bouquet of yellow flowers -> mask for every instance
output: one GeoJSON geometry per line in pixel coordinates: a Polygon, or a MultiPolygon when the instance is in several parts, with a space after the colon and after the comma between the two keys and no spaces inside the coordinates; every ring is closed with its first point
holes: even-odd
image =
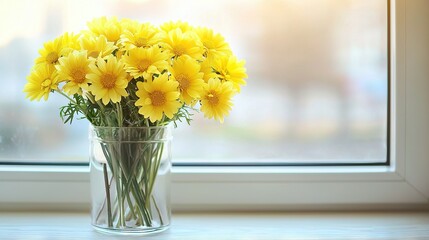
{"type": "Polygon", "coordinates": [[[184,22],[170,22],[163,24],[158,28],[148,23],[140,23],[134,20],[101,17],[88,23],[89,30],[84,30],[77,34],[67,33],[51,41],[45,43],[28,78],[24,91],[30,100],[48,99],[50,93],[56,92],[69,99],[70,103],[61,108],[60,114],[65,123],[71,122],[77,114],[81,114],[95,126],[154,126],[163,125],[173,121],[191,120],[189,109],[194,109],[197,104],[205,117],[217,119],[222,122],[232,108],[232,96],[240,92],[241,86],[245,85],[246,72],[243,61],[238,60],[220,34],[216,34],[210,29],[202,27],[194,27],[184,22]]]}
{"type": "Polygon", "coordinates": [[[186,121],[189,125],[192,115],[191,110],[200,110],[208,118],[213,118],[222,122],[231,109],[233,96],[239,92],[247,77],[243,61],[234,56],[229,46],[221,35],[203,27],[194,27],[184,22],[169,22],[156,27],[148,23],[140,23],[134,20],[101,17],[88,22],[89,30],[84,30],[77,34],[67,33],[51,41],[45,43],[28,78],[24,91],[30,100],[48,99],[50,93],[58,93],[69,100],[68,104],[60,108],[60,115],[64,123],[71,123],[76,117],[85,118],[91,123],[91,158],[90,156],[93,226],[103,229],[113,229],[117,231],[155,231],[169,226],[170,210],[168,204],[169,194],[167,181],[170,170],[169,131],[167,127],[172,122],[176,125],[177,121],[186,121]],[[156,190],[163,183],[166,189],[156,190]],[[104,192],[98,191],[104,187],[104,192]]]}

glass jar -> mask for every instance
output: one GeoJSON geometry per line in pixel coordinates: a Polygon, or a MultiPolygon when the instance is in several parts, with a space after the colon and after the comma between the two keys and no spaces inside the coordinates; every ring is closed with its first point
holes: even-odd
{"type": "Polygon", "coordinates": [[[97,231],[122,234],[143,234],[162,231],[167,229],[171,221],[170,194],[171,150],[171,125],[155,127],[101,127],[91,126],[89,131],[90,145],[90,175],[92,203],[91,207],[92,224],[97,231]]]}

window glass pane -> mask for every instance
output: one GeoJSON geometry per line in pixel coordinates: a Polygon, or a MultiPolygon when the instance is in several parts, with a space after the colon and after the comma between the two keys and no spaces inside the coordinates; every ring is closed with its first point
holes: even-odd
{"type": "Polygon", "coordinates": [[[387,95],[388,91],[387,0],[275,0],[271,1],[249,0],[236,1],[220,0],[212,1],[170,0],[86,1],[82,0],[66,1],[45,0],[35,1],[0,1],[0,83],[0,161],[86,162],[88,153],[87,122],[83,120],[64,127],[60,119],[58,108],[67,102],[60,96],[51,95],[48,102],[29,102],[22,91],[32,64],[44,42],[54,38],[66,31],[80,31],[93,17],[114,15],[159,24],[171,20],[187,21],[191,24],[210,27],[224,36],[237,56],[247,61],[246,66],[249,75],[248,84],[234,100],[234,108],[223,125],[203,118],[202,114],[195,114],[192,126],[182,125],[174,131],[173,154],[175,162],[222,162],[229,161],[254,162],[347,162],[385,162],[387,153],[387,95]]]}

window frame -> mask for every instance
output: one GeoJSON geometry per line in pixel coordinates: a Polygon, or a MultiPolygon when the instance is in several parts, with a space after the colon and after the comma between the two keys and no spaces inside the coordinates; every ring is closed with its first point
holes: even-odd
{"type": "MultiPolygon", "coordinates": [[[[429,148],[425,146],[429,139],[429,109],[422,103],[429,102],[429,93],[424,89],[429,89],[429,68],[424,66],[429,62],[429,56],[421,49],[429,49],[429,28],[421,26],[421,21],[429,22],[429,2],[422,0],[391,0],[390,7],[390,80],[390,146],[390,166],[269,166],[263,167],[241,166],[226,167],[218,166],[173,166],[172,171],[172,206],[174,211],[199,210],[313,210],[427,208],[429,199],[429,148]]],[[[88,166],[62,166],[0,165],[0,210],[85,210],[90,208],[90,196],[89,171],[88,166]]]]}

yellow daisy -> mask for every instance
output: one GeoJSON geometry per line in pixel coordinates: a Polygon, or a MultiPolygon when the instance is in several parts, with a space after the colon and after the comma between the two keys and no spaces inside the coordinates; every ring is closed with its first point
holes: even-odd
{"type": "Polygon", "coordinates": [[[121,24],[116,17],[109,18],[103,17],[99,18],[97,18],[87,23],[87,25],[91,31],[93,33],[98,36],[100,35],[104,35],[108,40],[108,41],[116,43],[120,38],[120,36],[122,33],[122,26],[121,24]]]}
{"type": "Polygon", "coordinates": [[[28,81],[24,88],[24,92],[28,94],[25,96],[31,100],[35,100],[39,101],[43,97],[45,101],[49,98],[49,93],[58,88],[58,76],[55,68],[45,64],[37,64],[32,70],[30,74],[27,78],[28,81]]]}
{"type": "Polygon", "coordinates": [[[216,78],[217,76],[217,74],[213,72],[213,69],[211,63],[207,59],[200,64],[200,72],[204,73],[203,74],[203,80],[207,83],[210,78],[216,78]]]}
{"type": "Polygon", "coordinates": [[[201,93],[204,82],[203,78],[203,73],[200,72],[200,64],[194,59],[188,56],[184,55],[176,59],[173,66],[170,70],[173,76],[179,84],[179,88],[181,92],[181,100],[185,102],[185,103],[189,105],[193,105],[198,97],[199,98],[201,93]]]}
{"type": "Polygon", "coordinates": [[[148,23],[138,25],[134,31],[125,30],[121,36],[120,42],[126,50],[128,50],[139,47],[150,47],[160,42],[163,38],[163,32],[160,31],[155,27],[148,23]]]}
{"type": "Polygon", "coordinates": [[[162,30],[166,33],[168,33],[173,30],[178,29],[179,29],[184,33],[193,30],[193,27],[186,22],[183,22],[179,20],[175,22],[171,21],[165,23],[160,26],[161,30],[162,30]]]}
{"type": "Polygon", "coordinates": [[[59,76],[59,81],[68,81],[63,87],[63,91],[68,94],[71,95],[78,93],[78,94],[82,94],[82,89],[88,89],[89,84],[89,80],[86,76],[90,71],[89,67],[90,61],[87,57],[87,51],[74,51],[66,57],[59,58],[59,65],[56,66],[59,76]]]}
{"type": "Polygon", "coordinates": [[[218,78],[224,81],[228,81],[233,83],[235,91],[240,93],[240,87],[246,85],[246,81],[243,79],[247,78],[246,70],[244,66],[245,62],[244,60],[238,61],[235,56],[224,56],[215,60],[213,64],[213,68],[217,74],[218,78]]]}
{"type": "Polygon", "coordinates": [[[178,57],[183,55],[187,55],[197,60],[201,60],[204,52],[204,49],[197,35],[193,32],[189,32],[183,33],[180,29],[176,29],[169,32],[165,38],[163,47],[169,52],[172,57],[178,57]]]}
{"type": "Polygon", "coordinates": [[[40,49],[39,52],[40,56],[35,60],[36,64],[43,63],[53,66],[58,63],[58,59],[63,56],[67,56],[71,51],[80,49],[78,39],[80,35],[75,34],[67,32],[52,41],[49,41],[44,44],[44,48],[40,49]]]}
{"type": "Polygon", "coordinates": [[[218,34],[215,34],[211,29],[199,27],[195,31],[198,35],[204,47],[205,51],[204,55],[209,61],[213,61],[216,58],[227,55],[232,55],[232,52],[229,46],[225,41],[222,35],[218,34]]]}
{"type": "Polygon", "coordinates": [[[69,33],[67,32],[60,36],[62,43],[62,47],[64,52],[61,54],[64,56],[69,55],[67,54],[71,52],[74,50],[79,50],[80,48],[79,40],[80,36],[80,34],[69,33]]]}
{"type": "Polygon", "coordinates": [[[109,55],[113,53],[117,48],[113,43],[114,42],[108,42],[106,37],[104,35],[96,36],[92,36],[88,34],[82,36],[80,40],[80,48],[88,51],[88,57],[95,58],[101,57],[104,58],[109,55]]]}
{"type": "Polygon", "coordinates": [[[138,27],[139,29],[140,23],[136,20],[126,18],[122,18],[119,22],[121,26],[122,30],[123,31],[127,30],[131,32],[137,31],[138,27]]]}
{"type": "Polygon", "coordinates": [[[164,70],[169,68],[168,59],[168,55],[161,50],[158,46],[147,48],[135,48],[130,50],[128,55],[123,56],[122,58],[125,64],[125,68],[127,72],[135,78],[144,77],[146,80],[151,79],[153,74],[160,74],[164,70]]]}
{"type": "Polygon", "coordinates": [[[42,63],[53,66],[58,63],[58,59],[61,57],[63,48],[62,45],[62,40],[60,36],[52,41],[49,41],[45,43],[43,48],[39,50],[39,52],[40,56],[35,60],[35,63],[38,64],[42,63]]]}
{"type": "Polygon", "coordinates": [[[231,110],[233,105],[231,100],[234,94],[232,83],[228,82],[222,82],[218,79],[212,78],[204,85],[203,92],[201,99],[201,110],[204,114],[204,116],[210,119],[213,118],[223,123],[224,121],[224,117],[228,115],[230,110],[231,110]]]}
{"type": "Polygon", "coordinates": [[[89,86],[89,90],[95,97],[96,102],[101,99],[104,105],[106,105],[111,101],[115,103],[119,102],[123,96],[128,96],[127,90],[125,90],[128,84],[127,75],[124,69],[124,64],[119,60],[113,56],[110,56],[105,59],[99,58],[98,57],[97,61],[93,61],[89,66],[91,73],[87,74],[87,78],[91,81],[91,85],[89,86]]]}
{"type": "Polygon", "coordinates": [[[178,82],[168,79],[168,74],[163,74],[157,78],[152,81],[142,82],[137,83],[138,90],[136,93],[139,99],[136,101],[135,105],[139,107],[139,113],[145,117],[145,118],[149,118],[151,122],[155,122],[161,120],[164,115],[170,119],[174,117],[181,105],[178,99],[180,94],[178,90],[178,82]]]}

